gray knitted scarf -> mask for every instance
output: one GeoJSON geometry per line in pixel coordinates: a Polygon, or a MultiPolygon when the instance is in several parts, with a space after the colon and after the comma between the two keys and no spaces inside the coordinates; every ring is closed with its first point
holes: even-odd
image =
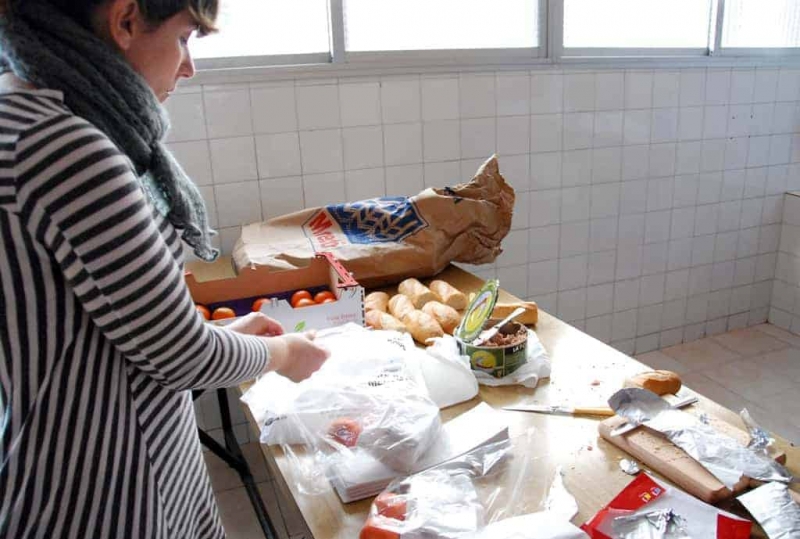
{"type": "Polygon", "coordinates": [[[72,112],[90,122],[108,136],[131,161],[143,186],[160,204],[156,204],[201,259],[212,262],[219,254],[212,246],[211,237],[216,233],[209,228],[206,209],[200,192],[161,142],[169,127],[166,113],[145,81],[116,50],[44,0],[11,1],[11,12],[0,16],[0,73],[11,71],[20,78],[38,87],[58,90],[63,93],[65,102],[72,112]]]}

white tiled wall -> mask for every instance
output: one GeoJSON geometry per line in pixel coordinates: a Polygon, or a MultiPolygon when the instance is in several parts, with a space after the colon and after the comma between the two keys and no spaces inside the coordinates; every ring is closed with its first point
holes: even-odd
{"type": "Polygon", "coordinates": [[[498,276],[504,288],[538,302],[544,309],[628,353],[638,353],[767,320],[779,245],[784,191],[800,188],[800,69],[725,69],[485,72],[186,87],[167,102],[173,123],[169,144],[206,195],[224,252],[229,252],[238,237],[240,224],[266,219],[311,206],[383,195],[412,195],[427,186],[441,186],[469,179],[484,158],[497,151],[502,172],[518,193],[512,230],[504,243],[505,252],[493,265],[468,268],[485,277],[498,276]]]}
{"type": "Polygon", "coordinates": [[[784,200],[783,219],[772,299],[770,307],[769,322],[800,335],[800,192],[786,194],[784,200]]]}

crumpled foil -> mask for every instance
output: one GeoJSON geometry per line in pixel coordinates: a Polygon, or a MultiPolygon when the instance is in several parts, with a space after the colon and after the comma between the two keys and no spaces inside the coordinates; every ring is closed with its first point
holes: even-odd
{"type": "Polygon", "coordinates": [[[794,481],[792,475],[782,466],[764,454],[744,447],[734,439],[716,431],[712,427],[705,425],[689,414],[673,409],[668,402],[651,391],[639,388],[626,388],[615,393],[609,400],[609,404],[616,414],[626,418],[629,422],[639,425],[646,423],[648,427],[663,434],[673,443],[682,449],[696,460],[730,489],[744,476],[763,481],[776,481],[787,483],[794,481]]]}
{"type": "Polygon", "coordinates": [[[670,508],[614,518],[612,527],[615,537],[621,539],[691,539],[687,532],[684,518],[677,514],[670,508]]]}
{"type": "Polygon", "coordinates": [[[639,465],[634,461],[627,459],[622,459],[619,463],[620,469],[625,473],[631,475],[637,475],[641,471],[639,465]]]}
{"type": "Polygon", "coordinates": [[[766,455],[768,448],[774,444],[774,440],[770,434],[754,421],[747,409],[745,408],[739,413],[750,435],[751,439],[747,447],[755,451],[761,452],[766,455]]]}
{"type": "Polygon", "coordinates": [[[786,485],[779,483],[768,483],[737,498],[759,523],[770,539],[795,539],[800,537],[800,506],[792,498],[786,485]]]}

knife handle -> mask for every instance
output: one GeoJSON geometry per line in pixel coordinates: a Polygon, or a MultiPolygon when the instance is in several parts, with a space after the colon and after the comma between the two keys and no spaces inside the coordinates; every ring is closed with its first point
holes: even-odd
{"type": "Polygon", "coordinates": [[[611,408],[607,407],[574,407],[574,415],[591,415],[607,417],[611,417],[615,415],[615,412],[611,408]]]}

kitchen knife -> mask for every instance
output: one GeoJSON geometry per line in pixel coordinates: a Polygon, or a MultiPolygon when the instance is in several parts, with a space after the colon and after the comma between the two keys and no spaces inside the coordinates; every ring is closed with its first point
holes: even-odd
{"type": "Polygon", "coordinates": [[[590,415],[608,417],[615,415],[613,410],[608,407],[587,407],[560,405],[521,404],[517,405],[502,407],[506,410],[532,412],[550,414],[573,415],[590,415]]]}

